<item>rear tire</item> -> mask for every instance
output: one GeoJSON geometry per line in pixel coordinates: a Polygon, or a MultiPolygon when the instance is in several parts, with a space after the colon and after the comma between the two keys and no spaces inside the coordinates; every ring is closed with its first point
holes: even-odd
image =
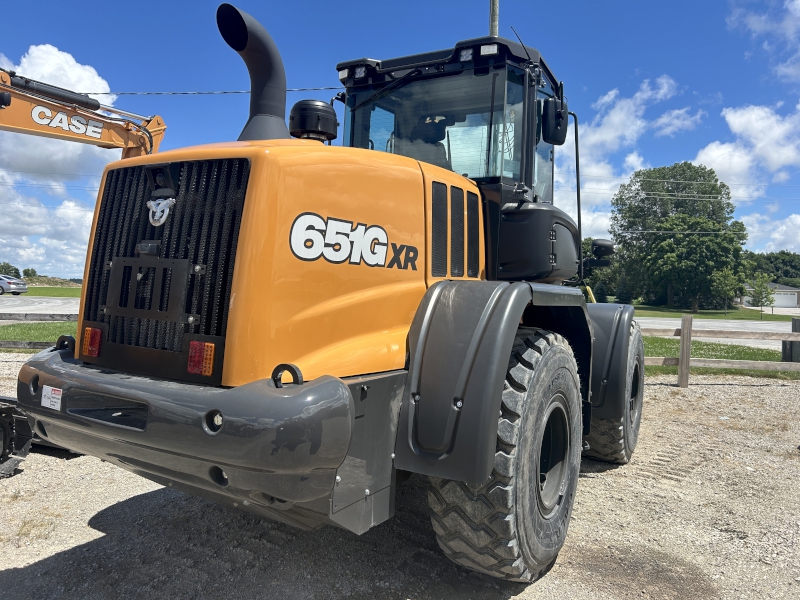
{"type": "Polygon", "coordinates": [[[590,433],[586,438],[589,447],[584,456],[612,463],[625,464],[629,462],[637,444],[641,419],[644,385],[644,351],[642,335],[638,324],[634,321],[631,326],[631,332],[629,344],[627,378],[625,390],[625,411],[621,420],[592,418],[590,433]]]}
{"type": "Polygon", "coordinates": [[[489,479],[478,485],[432,477],[428,496],[432,522],[440,547],[451,560],[470,569],[510,581],[531,582],[545,574],[553,565],[566,537],[579,474],[582,430],[580,390],[576,364],[571,347],[562,336],[544,330],[520,328],[514,342],[501,401],[494,469],[489,479]]]}

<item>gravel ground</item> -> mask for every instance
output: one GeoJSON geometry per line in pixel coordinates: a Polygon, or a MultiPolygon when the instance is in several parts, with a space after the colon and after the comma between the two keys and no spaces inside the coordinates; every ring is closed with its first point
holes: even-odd
{"type": "MultiPolygon", "coordinates": [[[[575,510],[566,544],[553,570],[534,585],[507,584],[468,571],[449,562],[439,550],[428,520],[424,479],[416,476],[398,488],[396,517],[359,537],[331,526],[316,532],[304,532],[163,488],[96,459],[48,449],[35,450],[14,477],[0,481],[0,541],[4,552],[0,568],[0,598],[138,598],[156,595],[171,598],[396,598],[401,599],[616,598],[800,598],[800,422],[795,418],[800,398],[800,382],[734,377],[694,376],[688,390],[677,389],[672,376],[648,378],[640,443],[631,463],[620,468],[584,459],[575,510]]],[[[16,372],[24,357],[4,353],[0,358],[0,393],[13,393],[16,372]]]]}

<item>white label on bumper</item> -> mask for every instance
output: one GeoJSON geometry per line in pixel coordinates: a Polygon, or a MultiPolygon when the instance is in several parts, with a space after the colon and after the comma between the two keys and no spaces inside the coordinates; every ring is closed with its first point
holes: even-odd
{"type": "Polygon", "coordinates": [[[58,388],[54,388],[46,385],[42,387],[42,397],[41,404],[42,406],[56,410],[60,410],[61,404],[62,390],[58,388]]]}

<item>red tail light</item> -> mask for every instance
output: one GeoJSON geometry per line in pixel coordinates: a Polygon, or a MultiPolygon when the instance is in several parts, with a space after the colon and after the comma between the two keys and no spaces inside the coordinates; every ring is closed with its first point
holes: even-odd
{"type": "Polygon", "coordinates": [[[198,341],[191,341],[189,345],[189,354],[187,368],[188,373],[199,374],[205,376],[210,376],[213,372],[213,368],[215,347],[215,343],[210,343],[198,341]]]}
{"type": "Polygon", "coordinates": [[[84,331],[82,350],[84,356],[96,357],[99,356],[101,344],[102,334],[101,330],[97,328],[86,327],[84,331]]]}

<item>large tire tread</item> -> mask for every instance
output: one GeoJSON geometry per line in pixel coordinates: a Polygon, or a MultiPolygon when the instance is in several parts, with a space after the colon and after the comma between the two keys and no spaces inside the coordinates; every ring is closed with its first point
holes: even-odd
{"type": "MultiPolygon", "coordinates": [[[[635,447],[629,447],[626,443],[626,433],[625,429],[627,414],[618,420],[593,418],[591,422],[590,434],[585,438],[590,449],[582,454],[586,457],[617,464],[627,464],[631,459],[635,447]]],[[[630,342],[634,340],[637,334],[641,337],[640,327],[636,321],[632,321],[630,331],[630,342]]],[[[638,439],[638,423],[636,436],[638,439]]],[[[645,365],[641,365],[642,370],[645,365]]]]}
{"type": "Polygon", "coordinates": [[[519,547],[515,509],[516,489],[514,476],[517,458],[516,449],[527,390],[542,357],[549,346],[562,346],[574,358],[571,348],[562,336],[547,331],[521,327],[515,339],[501,401],[494,468],[489,479],[476,487],[462,482],[432,477],[428,497],[433,527],[440,547],[451,560],[466,567],[495,577],[518,582],[532,582],[552,568],[552,563],[532,573],[525,562],[519,547]]]}

